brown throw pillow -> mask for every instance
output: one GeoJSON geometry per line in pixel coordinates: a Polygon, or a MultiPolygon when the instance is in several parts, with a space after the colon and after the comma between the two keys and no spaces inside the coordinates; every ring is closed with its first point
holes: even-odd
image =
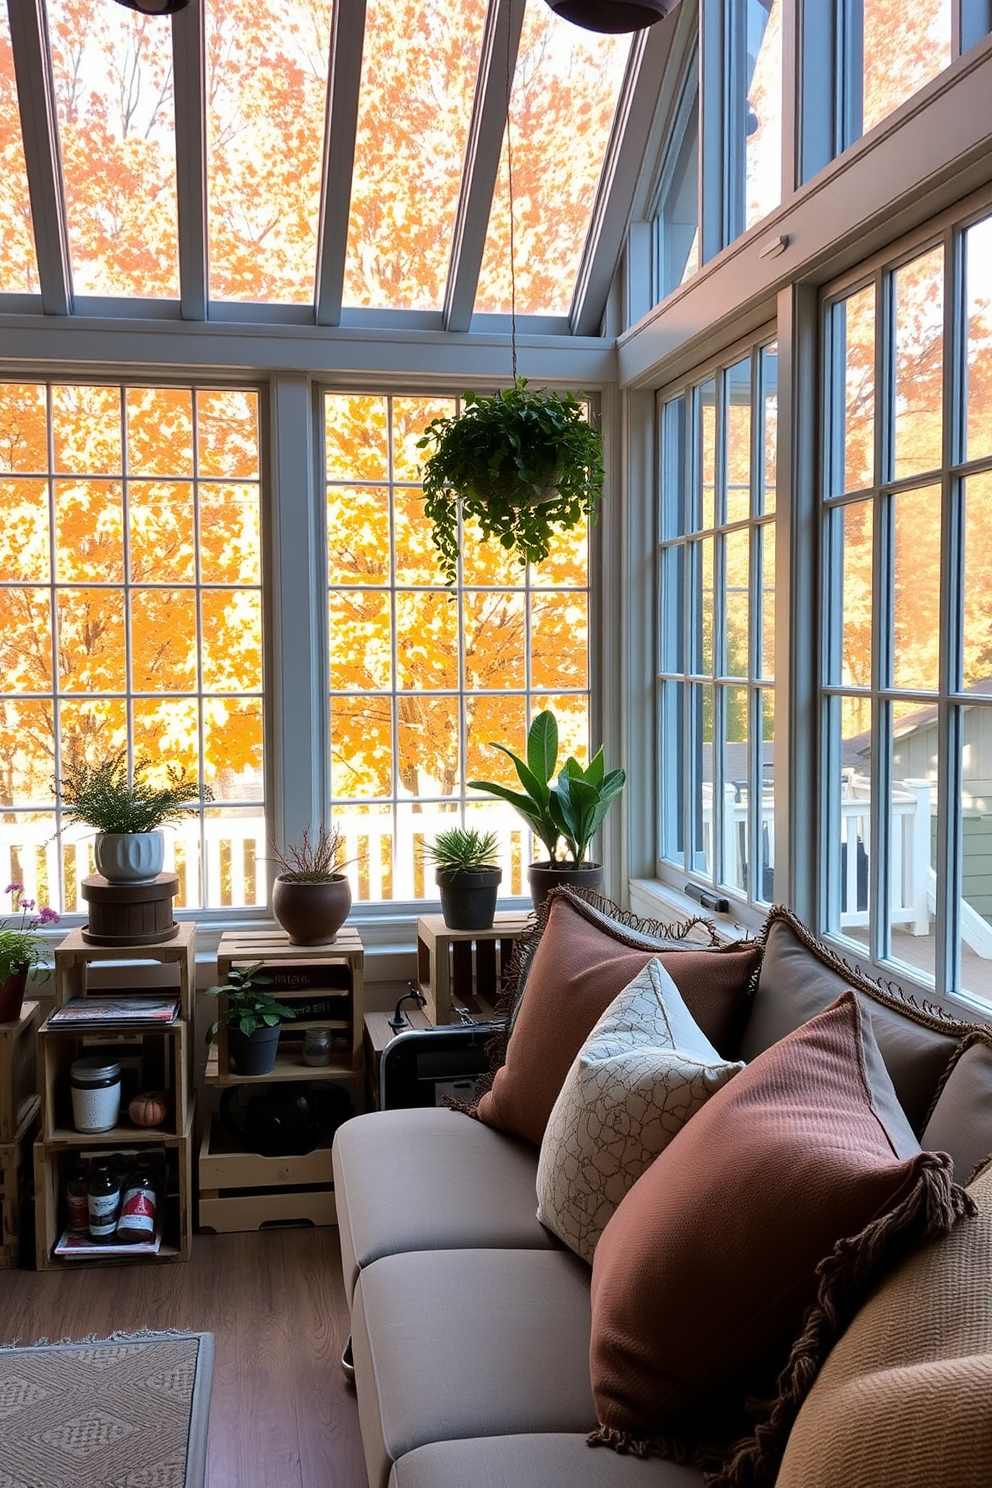
{"type": "Polygon", "coordinates": [[[625,927],[585,916],[581,903],[560,892],[552,901],[543,935],[531,962],[504,1063],[472,1112],[484,1123],[540,1144],[553,1106],[575,1056],[610,1003],[655,956],[675,982],[692,1017],[722,1056],[732,1059],[746,1007],[749,986],[760,959],[760,947],[753,942],[709,948],[660,949],[666,941],[655,940],[650,947],[625,943],[625,927]]]}
{"type": "Polygon", "coordinates": [[[992,1165],[983,1168],[968,1190],[979,1206],[977,1219],[908,1258],[864,1305],[827,1359],[791,1431],[775,1488],[877,1488],[881,1484],[898,1484],[900,1488],[987,1488],[992,1476],[992,1314],[992,1165]]]}
{"type": "Polygon", "coordinates": [[[970,1203],[952,1181],[947,1157],[921,1151],[896,1099],[868,1022],[854,993],[846,992],[826,1011],[759,1056],[701,1108],[626,1195],[600,1237],[593,1267],[591,1373],[601,1430],[591,1439],[624,1450],[694,1456],[701,1465],[723,1459],[726,1483],[765,1483],[773,1478],[776,1453],[815,1371],[852,1304],[899,1248],[948,1229],[970,1203]],[[779,1381],[754,1438],[730,1452],[730,1442],[744,1421],[745,1400],[774,1386],[779,1381]]]}
{"type": "Polygon", "coordinates": [[[992,1029],[975,1030],[963,1041],[947,1072],[921,1138],[921,1144],[925,1149],[948,1152],[952,1158],[956,1177],[964,1183],[992,1153],[992,1029]]]}

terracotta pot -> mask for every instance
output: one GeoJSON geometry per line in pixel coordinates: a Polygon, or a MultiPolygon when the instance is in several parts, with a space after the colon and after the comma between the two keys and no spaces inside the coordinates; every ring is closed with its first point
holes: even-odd
{"type": "Polygon", "coordinates": [[[561,863],[544,862],[528,865],[528,877],[534,909],[540,909],[552,888],[562,885],[601,893],[603,884],[603,869],[601,864],[586,862],[580,865],[561,863]]]}
{"type": "Polygon", "coordinates": [[[14,1022],[19,1019],[23,1003],[28,971],[27,965],[23,965],[12,971],[0,986],[0,1024],[14,1022]]]}
{"type": "Polygon", "coordinates": [[[492,929],[498,892],[503,872],[499,868],[474,872],[462,870],[447,870],[438,868],[435,872],[435,880],[440,892],[441,906],[445,925],[450,929],[467,931],[492,929]]]}
{"type": "Polygon", "coordinates": [[[343,875],[328,882],[295,882],[278,875],[273,886],[272,899],[272,913],[288,935],[292,945],[319,945],[333,943],[350,910],[352,901],[350,884],[343,875]]]}

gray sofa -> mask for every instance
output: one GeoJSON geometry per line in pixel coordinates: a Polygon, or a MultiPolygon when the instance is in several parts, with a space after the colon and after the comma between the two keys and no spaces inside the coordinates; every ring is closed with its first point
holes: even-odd
{"type": "MultiPolygon", "coordinates": [[[[697,1488],[706,1481],[701,1467],[587,1444],[598,1418],[590,1380],[590,1268],[537,1221],[535,1196],[538,1147],[451,1108],[376,1111],[348,1121],[337,1133],[332,1157],[345,1285],[351,1300],[354,1370],[370,1488],[697,1488]]],[[[985,1031],[880,988],[820,948],[787,913],[775,910],[762,936],[764,954],[756,984],[750,985],[739,1057],[748,1062],[853,987],[867,1011],[895,1089],[924,1150],[934,1140],[955,1159],[955,1176],[963,1185],[992,1147],[992,1047],[985,1031]]],[[[956,1476],[940,1479],[917,1448],[904,1468],[890,1451],[884,1476],[864,1479],[872,1488],[992,1482],[992,1447],[986,1434],[976,1447],[960,1429],[955,1440],[976,1471],[973,1479],[945,1445],[942,1459],[956,1476]]],[[[777,1482],[803,1488],[860,1482],[849,1455],[840,1465],[808,1455],[816,1424],[805,1430],[801,1473],[786,1456],[777,1482]]],[[[991,1204],[980,1194],[978,1219],[959,1227],[987,1270],[991,1204]]],[[[967,1354],[992,1361],[992,1318],[968,1316],[967,1354]]],[[[949,1278],[951,1313],[962,1304],[955,1287],[957,1230],[934,1245],[948,1247],[941,1275],[949,1278]]],[[[627,923],[615,932],[625,945],[652,944],[627,923]]],[[[937,1331],[944,1340],[955,1332],[951,1322],[937,1317],[937,1331]]],[[[519,968],[526,999],[528,951],[525,945],[519,968]]],[[[865,1409],[878,1411],[870,1389],[865,1409]]],[[[870,1424],[856,1439],[874,1439],[870,1424]]]]}

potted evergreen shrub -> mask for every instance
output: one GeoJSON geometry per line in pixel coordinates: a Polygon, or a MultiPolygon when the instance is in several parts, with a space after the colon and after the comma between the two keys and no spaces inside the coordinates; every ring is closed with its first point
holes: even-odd
{"type": "Polygon", "coordinates": [[[109,883],[151,883],[163,869],[164,841],[160,827],[196,813],[195,801],[213,799],[209,787],[201,787],[197,778],[172,764],[165,766],[166,783],[155,784],[148,778],[154,763],[146,758],[137,758],[129,770],[126,748],[95,765],[74,756],[66,763],[55,785],[64,810],[72,819],[96,828],[94,850],[97,869],[109,883]]]}
{"type": "Polygon", "coordinates": [[[295,1018],[294,1010],[273,998],[264,988],[271,984],[272,978],[262,973],[260,962],[243,968],[234,967],[229,971],[227,984],[207,988],[208,994],[221,998],[218,1017],[207,1030],[206,1038],[208,1045],[216,1040],[221,1029],[226,1027],[229,1057],[239,1075],[262,1075],[270,1073],[275,1064],[282,1021],[295,1018]]]}
{"type": "Polygon", "coordinates": [[[470,827],[449,829],[439,832],[433,843],[424,845],[423,852],[435,865],[435,878],[440,894],[442,912],[446,926],[454,930],[487,930],[492,928],[502,871],[497,862],[499,841],[497,833],[470,827]]]}
{"type": "Polygon", "coordinates": [[[339,829],[335,825],[328,829],[322,823],[315,842],[309,828],[304,831],[300,843],[287,846],[284,851],[272,846],[272,857],[279,869],[273,885],[271,904],[273,914],[294,945],[320,945],[333,943],[350,910],[352,901],[351,887],[343,871],[347,864],[343,859],[344,843],[339,829]]]}
{"type": "Polygon", "coordinates": [[[548,851],[548,860],[531,864],[528,873],[534,907],[539,909],[551,888],[563,883],[599,892],[602,886],[602,865],[587,860],[588,849],[612,802],[620,795],[626,778],[622,768],[606,772],[602,747],[585,768],[570,755],[553,784],[559,749],[557,720],[550,709],[536,714],[528,731],[525,761],[501,744],[491,743],[512,761],[523,791],[488,781],[471,781],[469,786],[509,802],[548,851]]]}
{"type": "Polygon", "coordinates": [[[432,420],[418,442],[418,448],[430,451],[421,469],[426,512],[447,584],[455,584],[460,550],[458,516],[477,520],[484,540],[496,540],[503,548],[516,550],[521,563],[538,563],[548,556],[552,534],[574,527],[584,515],[592,518],[605,481],[600,435],[590,424],[581,405],[571,393],[527,390],[527,380],[518,376],[512,387],[485,398],[466,392],[461,414],[432,420]]]}

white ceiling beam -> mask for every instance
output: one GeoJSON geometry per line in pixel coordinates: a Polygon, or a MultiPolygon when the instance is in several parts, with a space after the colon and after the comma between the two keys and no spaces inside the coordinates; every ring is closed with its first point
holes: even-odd
{"type": "Polygon", "coordinates": [[[185,320],[206,321],[208,313],[208,286],[205,105],[206,96],[204,22],[202,0],[194,0],[188,8],[172,15],[178,233],[181,315],[185,320]]]}
{"type": "Polygon", "coordinates": [[[569,318],[573,335],[595,335],[602,321],[613,277],[620,257],[659,102],[680,13],[679,9],[659,24],[637,34],[633,44],[610,135],[591,216],[590,227],[580,264],[569,318]]]}
{"type": "Polygon", "coordinates": [[[69,244],[58,136],[52,68],[43,0],[21,0],[9,7],[11,35],[29,192],[43,309],[46,314],[64,316],[72,313],[72,289],[69,244]]]}
{"type": "Polygon", "coordinates": [[[459,194],[443,312],[443,324],[448,331],[467,331],[471,321],[498,173],[509,102],[525,8],[525,0],[492,0],[486,17],[476,89],[459,194]]]}
{"type": "Polygon", "coordinates": [[[347,249],[366,14],[366,0],[339,0],[334,4],[324,137],[324,149],[315,293],[315,317],[318,325],[334,326],[340,323],[347,249]]]}

